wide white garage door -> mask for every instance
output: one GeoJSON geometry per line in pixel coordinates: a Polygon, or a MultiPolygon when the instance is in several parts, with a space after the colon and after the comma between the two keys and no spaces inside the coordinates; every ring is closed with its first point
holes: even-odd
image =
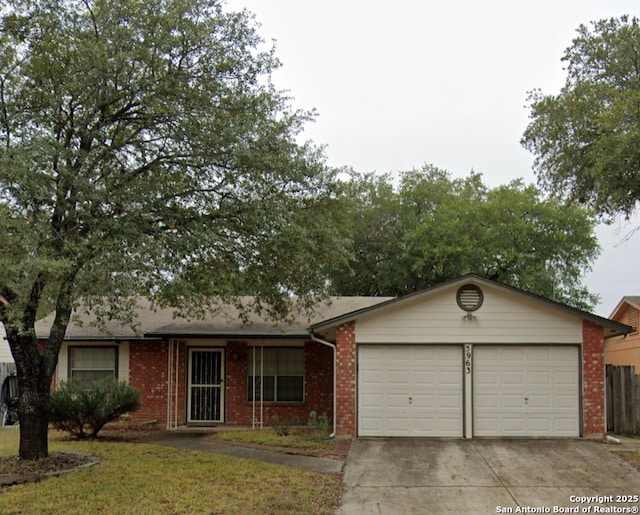
{"type": "Polygon", "coordinates": [[[577,346],[485,346],[475,345],[473,353],[474,358],[473,377],[473,436],[579,436],[579,354],[577,346]]]}
{"type": "Polygon", "coordinates": [[[458,437],[463,435],[463,419],[462,346],[442,346],[368,345],[359,347],[358,356],[358,432],[359,436],[458,437]]]}

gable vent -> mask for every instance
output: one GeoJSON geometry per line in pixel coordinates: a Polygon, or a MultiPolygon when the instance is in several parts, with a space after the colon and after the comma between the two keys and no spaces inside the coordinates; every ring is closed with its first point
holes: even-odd
{"type": "Polygon", "coordinates": [[[629,307],[627,311],[627,325],[628,325],[634,328],[636,333],[638,330],[638,326],[639,314],[638,309],[631,307],[629,307]]]}
{"type": "Polygon", "coordinates": [[[462,310],[469,312],[475,311],[480,308],[483,302],[483,292],[478,286],[470,284],[461,287],[458,289],[456,297],[457,303],[462,310]]]}

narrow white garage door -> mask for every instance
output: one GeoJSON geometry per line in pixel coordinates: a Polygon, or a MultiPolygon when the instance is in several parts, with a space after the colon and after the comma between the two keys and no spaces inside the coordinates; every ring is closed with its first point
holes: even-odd
{"type": "Polygon", "coordinates": [[[474,349],[473,388],[473,436],[579,436],[579,354],[577,346],[482,346],[476,345],[474,349]]]}
{"type": "Polygon", "coordinates": [[[359,436],[458,437],[463,435],[463,417],[462,346],[430,346],[371,345],[358,347],[358,432],[359,436]]]}

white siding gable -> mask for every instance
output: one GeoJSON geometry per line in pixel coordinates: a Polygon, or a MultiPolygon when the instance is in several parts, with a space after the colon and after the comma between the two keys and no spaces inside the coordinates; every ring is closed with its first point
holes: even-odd
{"type": "Polygon", "coordinates": [[[481,283],[484,299],[482,306],[472,314],[475,318],[465,319],[466,312],[459,307],[456,301],[456,293],[459,285],[446,290],[410,300],[358,319],[356,323],[356,343],[531,343],[578,344],[582,342],[582,318],[564,312],[542,302],[481,283]]]}
{"type": "Polygon", "coordinates": [[[13,363],[14,361],[13,356],[12,356],[6,336],[4,325],[0,323],[0,363],[13,363]]]}

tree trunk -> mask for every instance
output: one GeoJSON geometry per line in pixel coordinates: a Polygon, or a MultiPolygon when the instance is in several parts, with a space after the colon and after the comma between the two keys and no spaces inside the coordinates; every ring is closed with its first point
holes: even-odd
{"type": "Polygon", "coordinates": [[[47,356],[39,354],[37,339],[28,335],[17,337],[20,341],[16,348],[17,352],[14,352],[19,386],[19,394],[18,413],[20,428],[19,458],[25,460],[37,460],[48,457],[48,429],[50,410],[50,388],[52,377],[52,367],[47,367],[47,356]]]}
{"type": "Polygon", "coordinates": [[[56,307],[56,315],[46,342],[39,343],[35,331],[35,323],[39,296],[45,281],[40,277],[34,284],[30,300],[24,310],[24,315],[20,324],[7,324],[4,318],[8,341],[16,364],[19,390],[18,415],[20,426],[19,458],[25,460],[37,460],[48,457],[48,428],[50,416],[50,389],[59,353],[71,313],[71,296],[74,274],[70,273],[67,281],[62,283],[58,296],[56,307]]]}
{"type": "Polygon", "coordinates": [[[49,403],[50,389],[49,382],[42,381],[40,377],[32,378],[19,378],[20,392],[18,410],[20,429],[19,458],[25,460],[37,460],[48,457],[48,429],[50,408],[49,403]]]}

